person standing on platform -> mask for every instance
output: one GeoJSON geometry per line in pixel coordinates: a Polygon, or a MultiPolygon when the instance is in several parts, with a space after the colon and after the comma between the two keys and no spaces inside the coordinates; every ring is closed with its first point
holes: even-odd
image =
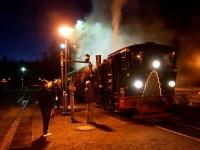
{"type": "Polygon", "coordinates": [[[87,103],[87,123],[94,123],[94,113],[95,107],[96,97],[94,91],[94,89],[92,85],[91,81],[87,80],[89,81],[86,81],[85,95],[85,99],[87,103]]]}
{"type": "Polygon", "coordinates": [[[53,133],[48,132],[48,128],[51,115],[51,112],[53,108],[53,101],[51,92],[48,89],[48,82],[47,80],[43,80],[41,86],[41,88],[36,95],[37,101],[38,101],[41,112],[42,117],[43,121],[43,137],[46,137],[52,134],[53,133]]]}

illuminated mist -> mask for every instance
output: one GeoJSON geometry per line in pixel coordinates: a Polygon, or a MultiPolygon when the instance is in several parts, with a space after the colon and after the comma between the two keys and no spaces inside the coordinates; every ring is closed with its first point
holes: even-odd
{"type": "MultiPolygon", "coordinates": [[[[200,54],[200,48],[199,44],[200,34],[199,28],[200,22],[198,17],[195,22],[191,22],[191,27],[186,31],[183,29],[178,29],[178,26],[170,27],[166,22],[165,18],[160,15],[157,7],[153,0],[148,1],[132,0],[91,0],[92,2],[93,9],[90,15],[85,18],[84,22],[82,27],[76,29],[76,33],[73,38],[74,42],[77,46],[75,59],[83,60],[86,53],[90,54],[92,63],[95,65],[95,55],[102,55],[102,59],[105,59],[111,53],[117,49],[134,44],[143,43],[149,41],[157,43],[166,44],[178,47],[180,49],[179,53],[178,64],[178,86],[183,86],[196,83],[199,81],[200,71],[200,64],[199,60],[200,54]],[[187,81],[188,77],[189,76],[192,80],[187,81]],[[184,80],[182,83],[182,77],[184,80]]],[[[76,64],[78,69],[82,66],[78,64],[76,64]]]]}
{"type": "Polygon", "coordinates": [[[192,32],[183,38],[182,39],[181,43],[180,48],[182,51],[182,53],[179,53],[178,70],[178,87],[187,87],[187,88],[191,86],[200,86],[200,47],[199,42],[200,44],[200,35],[197,35],[200,31],[196,33],[193,33],[196,31],[192,32]]]}
{"type": "MultiPolygon", "coordinates": [[[[160,43],[164,43],[166,44],[170,43],[174,36],[174,31],[166,29],[164,24],[162,20],[157,18],[155,20],[157,21],[146,22],[142,20],[138,20],[137,14],[134,14],[134,12],[123,12],[130,9],[132,11],[136,5],[137,7],[137,1],[127,0],[110,0],[102,2],[101,0],[92,0],[93,8],[92,13],[85,19],[83,24],[81,28],[77,28],[73,39],[76,44],[78,47],[76,50],[76,59],[83,59],[85,54],[87,53],[91,55],[91,60],[94,65],[95,63],[95,55],[102,55],[102,59],[106,59],[109,54],[118,49],[127,46],[138,43],[143,43],[148,41],[152,41],[160,43]],[[126,19],[126,23],[122,22],[124,21],[123,17],[127,18],[126,19]],[[75,41],[80,41],[77,44],[75,41]]],[[[78,68],[82,67],[82,64],[76,64],[78,68]]],[[[151,12],[154,17],[156,13],[151,12]]]]}
{"type": "MultiPolygon", "coordinates": [[[[90,54],[90,58],[91,62],[95,65],[95,56],[97,55],[101,55],[104,60],[105,57],[106,59],[108,54],[112,52],[112,28],[110,24],[110,6],[109,2],[103,2],[99,0],[92,0],[93,5],[93,9],[91,14],[86,18],[85,18],[84,22],[81,27],[77,27],[75,37],[73,37],[74,43],[76,43],[78,47],[76,50],[76,59],[83,59],[86,53],[90,54]],[[76,41],[80,41],[77,44],[76,41]]],[[[83,66],[82,64],[76,64],[77,66],[75,67],[79,68],[83,66]]]]}
{"type": "Polygon", "coordinates": [[[113,49],[117,49],[118,47],[118,38],[120,27],[121,14],[121,10],[123,6],[127,1],[128,0],[113,0],[112,7],[111,6],[112,15],[112,19],[113,35],[113,49]]]}

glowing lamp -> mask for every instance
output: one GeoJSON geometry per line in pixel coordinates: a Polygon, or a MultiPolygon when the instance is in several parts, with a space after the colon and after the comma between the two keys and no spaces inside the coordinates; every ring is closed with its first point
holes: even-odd
{"type": "Polygon", "coordinates": [[[175,81],[169,81],[168,84],[170,87],[175,87],[175,81]]]}
{"type": "Polygon", "coordinates": [[[135,80],[133,84],[135,88],[139,89],[143,87],[143,82],[140,80],[135,80]]]}
{"type": "Polygon", "coordinates": [[[64,49],[65,48],[65,44],[63,43],[61,43],[60,46],[61,49],[64,49]]]}
{"type": "Polygon", "coordinates": [[[160,61],[156,60],[155,59],[152,63],[152,66],[156,69],[158,69],[160,66],[160,61]]]}
{"type": "Polygon", "coordinates": [[[141,58],[141,55],[138,54],[137,57],[138,59],[141,58]]]}
{"type": "Polygon", "coordinates": [[[21,71],[24,72],[26,71],[26,68],[25,67],[21,67],[21,71]]]}
{"type": "Polygon", "coordinates": [[[68,38],[68,36],[72,33],[73,29],[69,27],[65,26],[60,26],[62,27],[59,27],[58,31],[60,35],[64,37],[64,38],[68,38]]]}

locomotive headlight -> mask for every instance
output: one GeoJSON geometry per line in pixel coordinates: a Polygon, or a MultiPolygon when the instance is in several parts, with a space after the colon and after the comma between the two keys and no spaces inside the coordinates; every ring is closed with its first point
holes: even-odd
{"type": "Polygon", "coordinates": [[[160,61],[159,60],[155,60],[152,62],[152,66],[156,69],[160,67],[160,61]]]}
{"type": "Polygon", "coordinates": [[[135,80],[133,84],[135,88],[139,89],[143,87],[143,82],[140,80],[135,80]]]}
{"type": "Polygon", "coordinates": [[[168,82],[168,85],[171,87],[175,87],[175,81],[172,80],[168,82]]]}

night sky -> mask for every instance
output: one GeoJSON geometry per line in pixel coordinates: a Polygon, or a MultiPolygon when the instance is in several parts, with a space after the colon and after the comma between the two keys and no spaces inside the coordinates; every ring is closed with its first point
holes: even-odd
{"type": "Polygon", "coordinates": [[[66,23],[70,24],[74,24],[75,20],[83,18],[86,14],[90,12],[91,8],[91,3],[86,0],[51,0],[0,0],[0,18],[1,22],[0,27],[0,56],[6,56],[10,59],[18,60],[22,59],[27,60],[35,60],[40,58],[41,53],[48,50],[50,45],[59,37],[53,32],[57,32],[57,25],[66,23]]]}
{"type": "MultiPolygon", "coordinates": [[[[1,22],[0,27],[0,55],[2,56],[6,55],[10,59],[20,60],[18,59],[31,60],[39,59],[43,51],[48,51],[48,49],[51,44],[59,39],[57,32],[57,27],[61,24],[68,23],[66,24],[74,25],[77,19],[82,19],[92,14],[96,9],[96,19],[102,21],[102,16],[109,20],[111,15],[109,10],[112,0],[1,0],[0,5],[0,18],[1,22]]],[[[126,1],[122,8],[121,29],[122,32],[126,32],[130,34],[140,35],[140,41],[146,41],[148,40],[157,41],[169,44],[179,44],[179,47],[188,47],[191,42],[191,47],[199,47],[197,45],[199,37],[200,14],[198,1],[194,0],[182,1],[184,0],[121,0],[126,1]]]]}

